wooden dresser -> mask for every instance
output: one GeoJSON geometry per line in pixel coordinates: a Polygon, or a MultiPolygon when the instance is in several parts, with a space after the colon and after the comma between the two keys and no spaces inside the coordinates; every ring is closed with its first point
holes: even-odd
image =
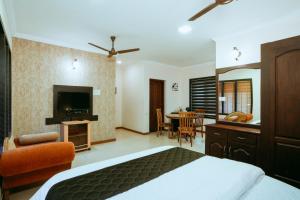
{"type": "Polygon", "coordinates": [[[257,163],[257,148],[259,140],[260,134],[260,129],[244,127],[228,125],[220,124],[211,124],[206,126],[206,132],[205,153],[208,155],[217,157],[222,158],[228,158],[234,160],[248,163],[256,165],[257,163]]]}

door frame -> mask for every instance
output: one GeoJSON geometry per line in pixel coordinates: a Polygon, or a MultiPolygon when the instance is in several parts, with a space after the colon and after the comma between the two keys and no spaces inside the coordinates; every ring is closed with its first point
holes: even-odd
{"type": "Polygon", "coordinates": [[[163,96],[162,94],[163,103],[162,105],[163,105],[161,109],[162,109],[162,115],[163,117],[162,118],[164,122],[164,118],[165,104],[165,80],[155,79],[150,78],[149,81],[149,120],[148,118],[149,126],[149,132],[151,132],[150,128],[151,130],[151,83],[152,81],[157,82],[162,82],[163,84],[163,89],[162,87],[163,91],[162,89],[163,96]]]}

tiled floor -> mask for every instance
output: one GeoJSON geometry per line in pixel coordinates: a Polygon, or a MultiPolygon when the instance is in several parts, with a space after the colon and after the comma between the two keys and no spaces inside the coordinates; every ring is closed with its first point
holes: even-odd
{"type": "MultiPolygon", "coordinates": [[[[73,163],[73,167],[84,165],[90,163],[101,161],[112,158],[136,152],[156,147],[168,145],[179,146],[177,139],[168,139],[166,132],[163,136],[157,137],[156,134],[142,135],[123,130],[117,130],[116,135],[117,141],[109,143],[97,145],[92,146],[91,151],[87,151],[76,153],[75,159],[73,163]]],[[[182,142],[183,142],[182,147],[185,148],[204,153],[204,140],[199,136],[197,136],[192,148],[190,144],[183,139],[182,142]]],[[[30,198],[38,189],[38,187],[12,194],[10,200],[26,200],[30,198]]]]}

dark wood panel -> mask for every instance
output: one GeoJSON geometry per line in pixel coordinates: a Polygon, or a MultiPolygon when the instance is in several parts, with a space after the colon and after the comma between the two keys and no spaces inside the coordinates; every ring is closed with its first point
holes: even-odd
{"type": "Polygon", "coordinates": [[[150,79],[150,86],[149,90],[150,94],[149,93],[150,99],[149,104],[150,102],[149,109],[149,126],[150,132],[158,131],[157,130],[157,118],[156,109],[159,108],[161,109],[163,117],[164,115],[164,82],[165,81],[161,80],[150,79]]]}
{"type": "Polygon", "coordinates": [[[275,165],[274,175],[278,178],[297,186],[300,187],[300,157],[300,146],[297,146],[288,144],[276,143],[275,146],[275,160],[274,167],[275,165]]]}
{"type": "Polygon", "coordinates": [[[300,112],[300,89],[299,85],[300,69],[300,36],[291,38],[262,45],[262,90],[261,92],[262,96],[261,127],[262,133],[258,152],[259,158],[259,165],[265,170],[268,175],[278,178],[299,187],[300,177],[293,166],[299,166],[300,130],[299,116],[300,112]]]}
{"type": "Polygon", "coordinates": [[[233,141],[229,141],[228,147],[229,145],[228,154],[230,159],[255,165],[256,163],[256,147],[239,143],[233,141]]]}
{"type": "Polygon", "coordinates": [[[256,145],[257,141],[257,136],[255,134],[251,134],[244,132],[230,131],[229,138],[230,141],[252,145],[256,145]]]}
{"type": "Polygon", "coordinates": [[[251,128],[238,126],[234,126],[223,124],[209,124],[205,126],[207,127],[220,129],[229,130],[241,132],[245,132],[253,134],[255,134],[259,135],[261,133],[260,129],[255,128],[251,128]]]}
{"type": "Polygon", "coordinates": [[[208,155],[221,158],[226,158],[226,142],[224,140],[220,140],[215,138],[208,138],[206,141],[206,152],[204,152],[208,155]]]}
{"type": "Polygon", "coordinates": [[[3,142],[5,137],[9,137],[11,134],[11,55],[9,46],[3,28],[0,22],[0,144],[2,145],[3,142]]]}
{"type": "Polygon", "coordinates": [[[206,154],[217,157],[223,158],[227,158],[238,161],[252,164],[256,165],[257,161],[256,157],[257,153],[257,145],[259,134],[259,129],[244,127],[233,126],[220,124],[212,124],[206,126],[206,141],[205,146],[206,154]]]}
{"type": "Polygon", "coordinates": [[[288,137],[293,138],[300,139],[300,125],[299,121],[300,111],[300,98],[299,89],[297,89],[300,85],[300,49],[287,52],[277,57],[276,58],[276,79],[275,77],[276,85],[276,103],[275,107],[276,111],[276,128],[275,136],[288,137]]]}
{"type": "Polygon", "coordinates": [[[205,152],[208,155],[217,157],[222,158],[226,158],[227,156],[227,132],[223,130],[214,128],[208,128],[207,127],[206,132],[205,152]]]}
{"type": "Polygon", "coordinates": [[[3,33],[1,33],[0,36],[0,131],[2,143],[4,138],[6,130],[6,89],[7,85],[6,78],[7,74],[6,63],[5,41],[5,37],[3,33]]]}
{"type": "Polygon", "coordinates": [[[218,74],[222,74],[233,70],[240,69],[260,69],[261,67],[261,63],[250,63],[252,64],[248,64],[236,66],[228,67],[220,68],[216,69],[216,73],[218,74]]]}

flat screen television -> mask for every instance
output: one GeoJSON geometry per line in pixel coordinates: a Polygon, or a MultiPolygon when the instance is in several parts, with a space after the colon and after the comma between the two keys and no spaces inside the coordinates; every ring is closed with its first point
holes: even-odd
{"type": "Polygon", "coordinates": [[[90,97],[89,93],[77,92],[58,92],[57,97],[57,103],[58,109],[57,107],[58,112],[63,113],[69,113],[78,114],[82,113],[83,114],[87,114],[90,108],[90,97]]]}
{"type": "Polygon", "coordinates": [[[54,113],[54,118],[66,119],[67,120],[72,120],[71,118],[77,117],[79,119],[84,119],[85,117],[92,116],[93,114],[92,107],[93,109],[93,88],[91,87],[70,86],[66,86],[54,85],[53,93],[54,101],[53,109],[54,113]]]}

